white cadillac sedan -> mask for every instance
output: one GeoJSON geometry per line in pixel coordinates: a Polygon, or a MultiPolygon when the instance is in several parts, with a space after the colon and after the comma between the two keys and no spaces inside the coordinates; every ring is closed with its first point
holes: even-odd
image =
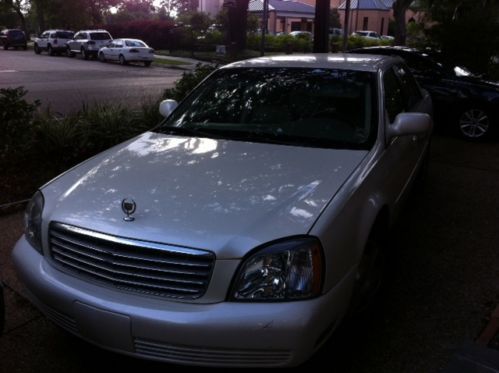
{"type": "Polygon", "coordinates": [[[150,48],[145,42],[137,39],[113,39],[108,45],[101,48],[98,53],[98,57],[101,62],[113,61],[117,61],[124,66],[130,62],[143,62],[146,67],[150,66],[154,59],[154,49],[150,48]]]}
{"type": "Polygon", "coordinates": [[[432,128],[430,98],[418,85],[402,61],[391,57],[348,54],[331,55],[321,54],[254,59],[230,64],[213,73],[177,106],[173,100],[164,100],[159,110],[168,117],[154,129],[91,158],[43,186],[30,201],[26,214],[26,230],[13,251],[14,262],[33,302],[50,319],[72,333],[103,348],[138,357],[183,364],[214,366],[292,366],[304,362],[326,341],[348,311],[364,305],[378,288],[386,235],[426,157],[432,128]]]}

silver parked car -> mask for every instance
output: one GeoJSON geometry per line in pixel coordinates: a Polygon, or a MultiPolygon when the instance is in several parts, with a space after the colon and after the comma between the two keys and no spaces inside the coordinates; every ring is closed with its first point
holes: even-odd
{"type": "Polygon", "coordinates": [[[150,66],[154,59],[154,49],[150,48],[145,42],[137,39],[115,39],[106,46],[100,49],[98,53],[98,57],[101,62],[112,61],[117,61],[124,66],[130,62],[142,62],[146,67],[150,66]]]}
{"type": "Polygon", "coordinates": [[[97,57],[98,52],[102,47],[106,46],[109,42],[113,40],[112,36],[105,30],[83,30],[76,33],[73,39],[67,42],[67,53],[69,57],[73,57],[80,52],[84,59],[88,59],[91,57],[97,57]]]}
{"type": "Polygon", "coordinates": [[[27,209],[26,232],[13,250],[14,263],[34,302],[49,318],[70,332],[102,347],[133,356],[183,364],[226,366],[294,366],[306,360],[320,347],[350,309],[359,306],[376,292],[385,236],[427,155],[432,126],[430,97],[421,90],[401,60],[388,57],[349,54],[264,57],[233,63],[214,72],[179,105],[172,100],[163,101],[159,110],[168,117],[158,127],[90,159],[43,186],[33,197],[27,209]]]}

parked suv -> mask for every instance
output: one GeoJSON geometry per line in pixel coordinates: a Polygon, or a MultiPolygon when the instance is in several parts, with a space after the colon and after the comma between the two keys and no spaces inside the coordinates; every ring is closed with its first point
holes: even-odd
{"type": "Polygon", "coordinates": [[[21,30],[17,29],[6,29],[0,32],[0,43],[6,51],[10,46],[15,48],[22,47],[25,51],[27,48],[27,41],[25,33],[21,30]]]}
{"type": "Polygon", "coordinates": [[[76,53],[80,53],[86,60],[90,57],[96,57],[99,49],[107,45],[113,39],[109,32],[105,30],[84,30],[77,32],[73,39],[67,42],[67,52],[69,57],[74,57],[76,53]]]}
{"type": "Polygon", "coordinates": [[[48,30],[43,32],[39,37],[35,39],[34,46],[34,53],[39,54],[45,49],[49,55],[59,54],[62,52],[66,52],[67,48],[67,42],[73,39],[74,33],[73,31],[65,30],[48,30]]]}

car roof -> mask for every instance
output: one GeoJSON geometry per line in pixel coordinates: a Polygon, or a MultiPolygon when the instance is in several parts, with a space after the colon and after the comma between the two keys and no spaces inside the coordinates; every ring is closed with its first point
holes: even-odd
{"type": "Polygon", "coordinates": [[[360,71],[375,72],[379,70],[385,70],[400,59],[389,56],[360,54],[348,53],[339,53],[337,54],[316,54],[294,55],[283,55],[267,57],[261,57],[237,62],[227,65],[221,68],[240,68],[263,67],[278,67],[301,68],[331,68],[360,71]]]}
{"type": "Polygon", "coordinates": [[[51,29],[43,31],[46,32],[69,32],[73,33],[75,32],[71,30],[59,29],[51,29]]]}
{"type": "Polygon", "coordinates": [[[103,29],[91,29],[89,30],[82,30],[78,31],[78,33],[81,32],[107,32],[108,34],[108,31],[103,29]]]}

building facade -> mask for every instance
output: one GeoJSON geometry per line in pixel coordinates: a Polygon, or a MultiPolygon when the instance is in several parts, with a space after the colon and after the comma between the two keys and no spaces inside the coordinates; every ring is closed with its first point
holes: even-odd
{"type": "MultiPolygon", "coordinates": [[[[315,15],[315,4],[314,6],[297,1],[273,0],[269,0],[268,17],[268,24],[267,28],[269,33],[273,34],[284,33],[288,33],[292,31],[308,31],[313,32],[313,28],[315,15]]],[[[263,0],[250,0],[248,11],[256,15],[261,19],[263,12],[263,0]]]]}

